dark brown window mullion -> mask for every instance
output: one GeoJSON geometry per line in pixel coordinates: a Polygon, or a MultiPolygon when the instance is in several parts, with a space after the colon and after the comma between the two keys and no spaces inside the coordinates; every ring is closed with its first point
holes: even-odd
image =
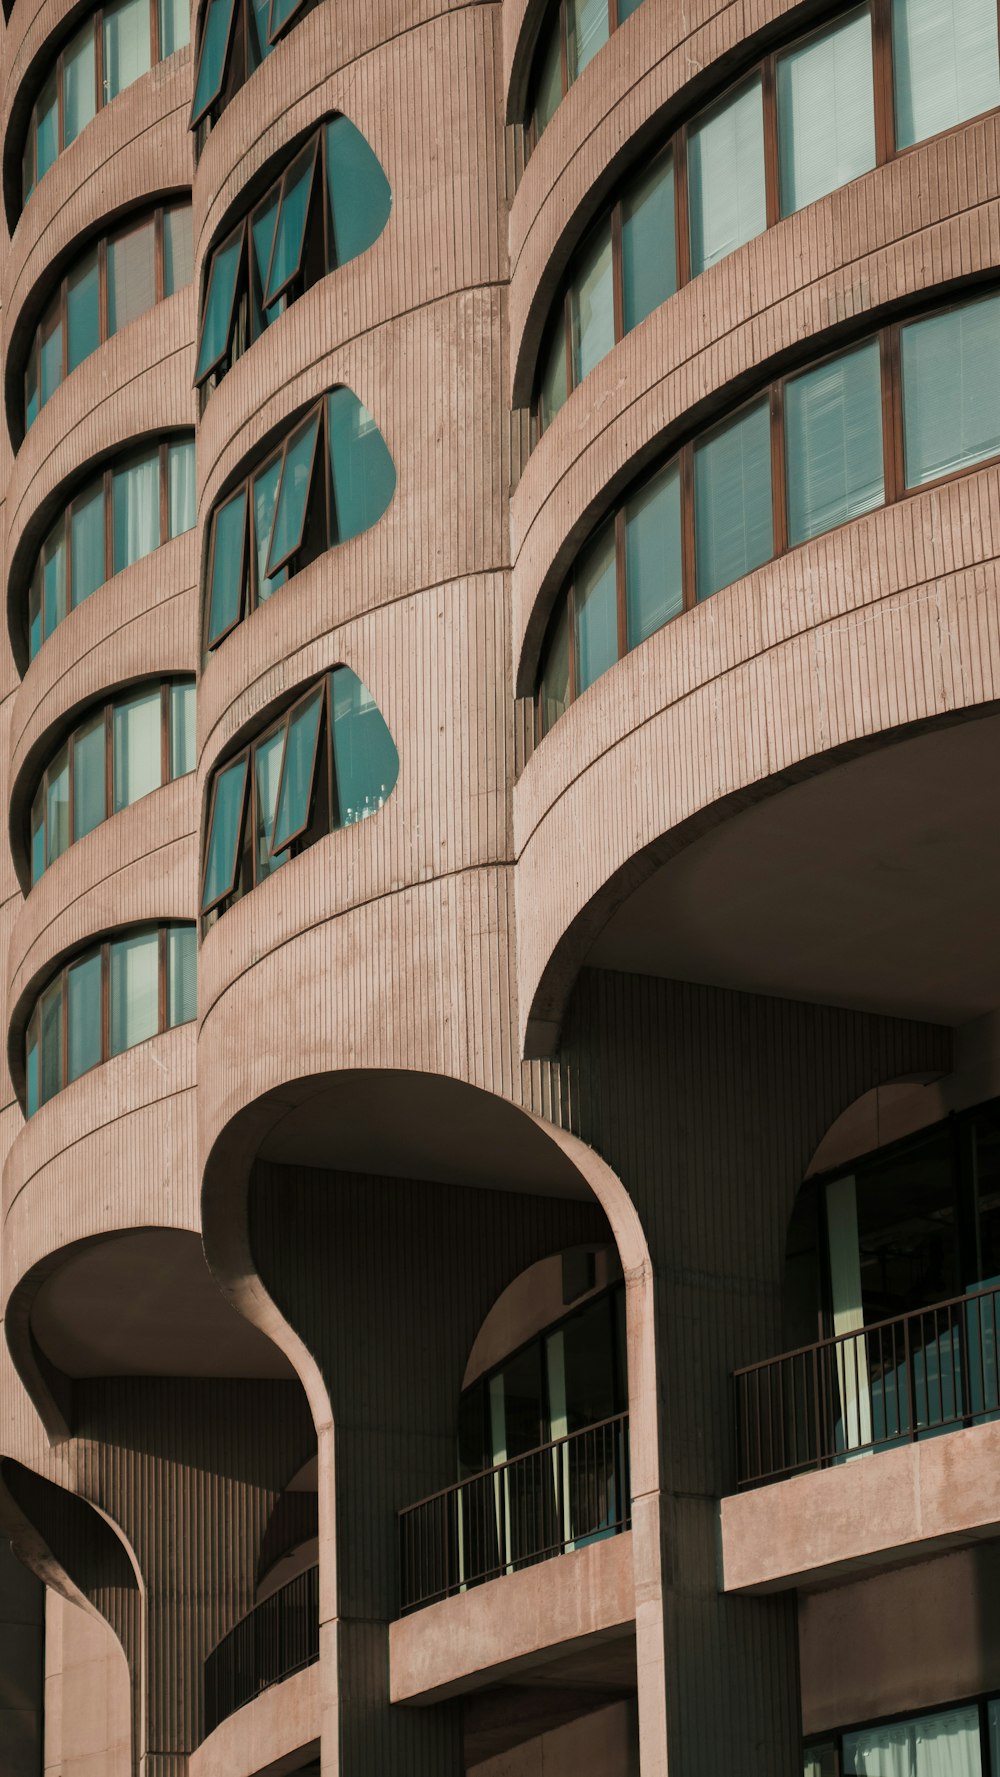
{"type": "Polygon", "coordinates": [[[248,805],[249,809],[249,827],[247,841],[244,845],[244,856],[249,845],[250,869],[250,888],[258,886],[258,866],[257,837],[259,821],[256,761],[258,748],[263,740],[269,738],[269,734],[262,737],[248,749],[248,765],[249,787],[248,805]]]}
{"type": "Polygon", "coordinates": [[[903,442],[902,386],[900,356],[899,325],[895,324],[883,329],[879,336],[880,354],[885,495],[886,505],[897,501],[903,493],[905,480],[903,442]]]}
{"type": "Polygon", "coordinates": [[[612,36],[618,27],[617,6],[617,0],[607,0],[608,10],[608,18],[609,38],[612,36]]]}
{"type": "Polygon", "coordinates": [[[675,192],[676,275],[678,289],[689,282],[691,275],[690,232],[687,171],[687,126],[683,126],[675,135],[672,151],[675,192]]]}
{"type": "Polygon", "coordinates": [[[695,533],[694,470],[694,455],[693,444],[689,443],[684,446],[679,454],[681,509],[681,542],[683,610],[692,610],[697,602],[695,533]]]}
{"type": "Polygon", "coordinates": [[[780,380],[772,385],[770,392],[770,421],[773,547],[772,558],[781,557],[788,549],[787,489],[785,470],[784,408],[784,383],[780,380]]]}
{"type": "Polygon", "coordinates": [[[871,0],[871,5],[876,163],[883,164],[895,156],[894,86],[893,79],[891,0],[871,0]]]}
{"type": "Polygon", "coordinates": [[[627,611],[625,502],[623,498],[618,507],[614,518],[615,532],[617,638],[618,661],[622,660],[628,651],[627,611]]]}
{"type": "Polygon", "coordinates": [[[768,227],[774,226],[781,216],[775,61],[774,55],[766,57],[761,66],[763,127],[764,141],[765,189],[766,221],[768,227]]]}

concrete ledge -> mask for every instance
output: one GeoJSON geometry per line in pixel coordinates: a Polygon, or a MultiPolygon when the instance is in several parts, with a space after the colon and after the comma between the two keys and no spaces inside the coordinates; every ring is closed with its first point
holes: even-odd
{"type": "Polygon", "coordinates": [[[492,1581],[413,1613],[389,1626],[390,1695],[393,1702],[431,1703],[478,1688],[485,1681],[492,1683],[623,1632],[635,1621],[635,1608],[631,1532],[627,1532],[492,1581]]]}
{"type": "Polygon", "coordinates": [[[283,1777],[299,1768],[305,1759],[319,1755],[321,1714],[320,1693],[320,1662],[315,1663],[273,1686],[221,1723],[188,1758],[189,1777],[283,1777]]]}
{"type": "Polygon", "coordinates": [[[998,1534],[1000,1527],[1000,1422],[947,1433],[893,1450],[860,1457],[840,1465],[721,1500],[722,1590],[768,1592],[815,1584],[856,1572],[875,1571],[998,1534]]]}

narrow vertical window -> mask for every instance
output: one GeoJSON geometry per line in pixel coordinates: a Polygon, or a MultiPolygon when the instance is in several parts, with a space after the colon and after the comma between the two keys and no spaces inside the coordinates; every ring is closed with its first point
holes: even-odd
{"type": "Polygon", "coordinates": [[[567,0],[567,58],[570,83],[577,78],[607,41],[609,32],[608,0],[567,0]]]}
{"type": "Polygon", "coordinates": [[[170,738],[169,743],[169,774],[172,780],[178,778],[194,770],[196,762],[196,704],[195,685],[191,683],[181,683],[170,686],[169,701],[170,738]]]}
{"type": "Polygon", "coordinates": [[[907,487],[919,486],[1000,453],[1000,295],[994,295],[905,325],[900,329],[905,475],[907,487]]]}
{"type": "Polygon", "coordinates": [[[258,744],[254,750],[254,769],[256,802],[255,865],[256,880],[260,881],[287,860],[287,852],[271,853],[285,739],[284,726],[258,744]]]}
{"type": "Polygon", "coordinates": [[[537,410],[539,429],[545,431],[568,397],[568,390],[564,312],[561,308],[549,340],[542,366],[539,382],[537,410]]]}
{"type": "Polygon", "coordinates": [[[190,43],[190,8],[188,0],[158,0],[159,51],[161,58],[165,58],[190,43]]]}
{"type": "Polygon", "coordinates": [[[59,151],[58,122],[58,94],[57,77],[54,71],[40,93],[35,112],[35,184],[54,163],[59,151]]]}
{"type": "Polygon", "coordinates": [[[244,574],[244,541],[246,525],[247,491],[245,485],[228,501],[216,510],[213,522],[210,590],[207,640],[210,647],[219,640],[239,621],[242,611],[242,593],[244,574]]]}
{"type": "Polygon", "coordinates": [[[243,247],[244,228],[242,224],[212,257],[203,313],[195,381],[200,382],[215,369],[225,356],[230,338],[238,277],[243,247]]]}
{"type": "Polygon", "coordinates": [[[159,1027],[159,934],[155,929],[111,941],[110,950],[109,989],[109,1052],[113,1056],[156,1034],[159,1027]]]}
{"type": "Polygon", "coordinates": [[[773,535],[769,404],[765,398],[718,428],[694,449],[696,569],[697,595],[700,600],[727,586],[770,559],[773,553],[773,535]]]}
{"type": "Polygon", "coordinates": [[[998,49],[998,15],[995,0],[892,0],[892,50],[897,147],[901,148],[937,134],[1000,104],[1000,53],[998,49]]]}
{"type": "Polygon", "coordinates": [[[284,176],[264,298],[265,307],[269,306],[285,293],[290,283],[300,275],[317,157],[317,144],[313,140],[293,162],[284,176]]]}
{"type": "Polygon", "coordinates": [[[71,371],[100,346],[100,302],[98,256],[95,248],[73,268],[67,280],[67,370],[71,371]]]}
{"type": "Polygon", "coordinates": [[[106,578],[105,553],[105,507],[103,486],[99,484],[92,491],[83,495],[72,505],[70,522],[72,545],[72,604],[75,608],[104,583],[106,578]]]}
{"type": "Polygon", "coordinates": [[[272,576],[267,575],[267,560],[281,468],[281,458],[279,454],[252,481],[252,505],[256,559],[256,594],[258,602],[264,601],[286,581],[287,569],[281,568],[272,576]]]}
{"type": "Polygon", "coordinates": [[[192,210],[189,203],[163,210],[163,297],[168,297],[193,281],[193,254],[192,210]]]}
{"type": "Polygon", "coordinates": [[[68,1081],[74,1080],[102,1061],[102,1009],[101,952],[96,950],[67,971],[68,1059],[68,1081]]]}
{"type": "Polygon", "coordinates": [[[219,97],[225,80],[226,63],[236,10],[236,0],[209,0],[204,22],[190,122],[191,127],[197,125],[219,97]]]}
{"type": "Polygon", "coordinates": [[[884,498],[880,350],[877,338],[788,381],[785,390],[785,449],[789,543],[796,544],[881,505],[884,498]]]}
{"type": "Polygon", "coordinates": [[[381,432],[368,411],[348,387],[339,387],[327,398],[327,422],[335,514],[335,541],[343,542],[371,528],[387,509],[395,489],[396,475],[392,458],[381,432]]]}
{"type": "Polygon", "coordinates": [[[391,210],[391,190],[383,168],[362,135],[346,116],[338,116],[326,126],[327,191],[334,247],[334,263],[340,266],[368,249],[383,231],[391,210]]]}
{"type": "Polygon", "coordinates": [[[345,826],[376,813],[383,805],[396,783],[399,765],[398,753],[383,717],[371,694],[349,667],[340,666],[330,676],[330,692],[332,708],[332,739],[336,792],[335,825],[345,826]]]}
{"type": "Polygon", "coordinates": [[[96,88],[96,43],[94,21],[88,21],[67,47],[63,60],[64,146],[69,146],[96,114],[97,95],[96,88]]]}
{"type": "Polygon", "coordinates": [[[41,1058],[39,1102],[45,1103],[63,1088],[63,984],[61,976],[41,997],[39,1008],[39,1027],[41,1058]]]}
{"type": "Polygon", "coordinates": [[[75,733],[73,740],[73,837],[75,841],[85,836],[106,818],[106,775],[105,716],[103,708],[75,733]]]}
{"type": "Polygon", "coordinates": [[[617,597],[615,528],[612,523],[607,525],[583,558],[574,576],[576,620],[576,690],[579,695],[618,660],[617,597]]]}
{"type": "Polygon", "coordinates": [[[574,382],[578,385],[614,345],[614,282],[610,222],[604,222],[579,260],[570,293],[574,382]]]}
{"type": "Polygon", "coordinates": [[[534,118],[536,134],[540,136],[551,120],[563,97],[562,48],[557,9],[554,24],[550,28],[544,55],[539,65],[534,100],[534,118]]]}
{"type": "Polygon", "coordinates": [[[643,180],[632,185],[622,200],[622,272],[623,328],[626,334],[677,290],[676,261],[674,175],[672,154],[660,158],[643,180]]]}
{"type": "Polygon", "coordinates": [[[113,548],[113,572],[118,572],[152,552],[160,543],[160,473],[158,452],[154,452],[115,471],[112,478],[113,548]]]}
{"type": "Polygon", "coordinates": [[[271,847],[274,853],[282,852],[309,825],[324,693],[320,687],[302,701],[290,714],[281,768],[280,786],[277,790],[271,847]]]}
{"type": "Polygon", "coordinates": [[[193,924],[167,926],[167,993],[166,1026],[172,1028],[194,1019],[197,1014],[197,950],[196,931],[193,924]]]}
{"type": "Polygon", "coordinates": [[[660,471],[627,502],[625,509],[625,566],[627,626],[627,645],[634,648],[683,609],[680,476],[676,462],[660,471]]]}
{"type": "Polygon", "coordinates": [[[30,828],[31,876],[32,886],[38,881],[44,873],[46,867],[45,850],[45,789],[41,786],[34,799],[31,812],[30,828]]]}
{"type": "Polygon", "coordinates": [[[154,220],[150,218],[108,241],[107,249],[107,292],[109,337],[153,306],[156,299],[155,240],[154,220]]]}
{"type": "Polygon", "coordinates": [[[319,413],[314,411],[290,438],[285,449],[269,552],[268,573],[274,575],[300,547],[305,529],[309,489],[311,485],[319,425],[319,413]]]}
{"type": "Polygon", "coordinates": [[[159,787],[162,781],[161,748],[161,705],[159,686],[113,706],[113,812],[118,812],[159,787]]]}
{"type": "Polygon", "coordinates": [[[39,348],[40,370],[40,401],[42,406],[49,400],[61,383],[63,376],[63,328],[61,315],[58,310],[53,310],[41,326],[39,348]]]}
{"type": "Polygon", "coordinates": [[[570,698],[570,633],[568,601],[563,598],[550,631],[545,651],[539,685],[539,709],[542,734],[547,733],[569,706],[570,698]]]}
{"type": "Polygon", "coordinates": [[[232,891],[236,877],[247,780],[248,760],[245,754],[216,777],[208,838],[202,901],[202,912],[208,911],[232,891]]]}
{"type": "Polygon", "coordinates": [[[870,12],[867,4],[834,26],[777,58],[777,93],[781,214],[789,215],[876,166],[872,36],[870,12]]]}
{"type": "Polygon", "coordinates": [[[105,7],[103,13],[103,57],[105,102],[110,101],[151,67],[150,13],[148,0],[118,0],[117,4],[105,7]]]}
{"type": "Polygon", "coordinates": [[[70,842],[69,811],[69,762],[68,747],[64,746],[56,757],[49,769],[47,780],[46,811],[46,864],[50,865],[67,850],[70,842]]]}
{"type": "Polygon", "coordinates": [[[766,225],[764,138],[761,78],[757,75],[729,95],[692,126],[688,142],[688,193],[690,221],[691,272],[694,277],[763,231],[766,225]]]}
{"type": "Polygon", "coordinates": [[[195,449],[193,438],[172,443],[168,447],[168,537],[172,539],[193,529],[196,519],[195,449]]]}
{"type": "Polygon", "coordinates": [[[49,535],[42,552],[42,601],[44,634],[49,635],[66,616],[66,556],[64,519],[60,519],[49,535]]]}

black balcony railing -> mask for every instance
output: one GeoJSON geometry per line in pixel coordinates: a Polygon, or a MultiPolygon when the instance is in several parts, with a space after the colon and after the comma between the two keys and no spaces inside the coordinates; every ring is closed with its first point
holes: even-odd
{"type": "Polygon", "coordinates": [[[319,1568],[314,1566],[300,1574],[255,1607],[217,1645],[205,1662],[206,1733],[269,1687],[316,1661],[319,1656],[319,1568]]]}
{"type": "Polygon", "coordinates": [[[624,1413],[550,1443],[454,1485],[400,1512],[401,1608],[404,1614],[478,1584],[619,1532],[630,1525],[628,1416],[624,1413]]]}
{"type": "Polygon", "coordinates": [[[837,1464],[865,1451],[880,1450],[1000,1416],[1000,1376],[998,1372],[998,1333],[1000,1329],[1000,1288],[989,1288],[893,1319],[859,1329],[735,1372],[738,1484],[741,1488],[765,1484],[803,1471],[837,1464]]]}

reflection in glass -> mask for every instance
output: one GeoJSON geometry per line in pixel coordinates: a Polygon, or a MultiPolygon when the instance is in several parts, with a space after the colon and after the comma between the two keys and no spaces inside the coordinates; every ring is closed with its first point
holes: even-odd
{"type": "Polygon", "coordinates": [[[76,841],[94,829],[106,816],[106,781],[105,716],[103,709],[75,733],[73,744],[73,837],[76,841]]]}
{"type": "Polygon", "coordinates": [[[998,15],[994,0],[892,0],[892,33],[896,142],[900,148],[931,137],[1000,104],[1000,55],[998,51],[998,15]]]}
{"type": "Polygon", "coordinates": [[[157,1033],[159,1020],[159,948],[158,931],[152,930],[112,941],[110,949],[109,996],[109,1053],[114,1056],[157,1033]]]}
{"type": "Polygon", "coordinates": [[[147,555],[160,544],[160,486],[159,453],[155,452],[116,469],[112,477],[113,572],[118,572],[147,555]]]}
{"type": "Polygon", "coordinates": [[[735,92],[724,99],[691,128],[688,144],[688,195],[690,222],[691,276],[699,274],[766,228],[763,112],[761,80],[756,75],[735,92]]]}
{"type": "Polygon", "coordinates": [[[157,687],[114,705],[112,718],[113,738],[113,812],[117,812],[159,787],[162,780],[161,741],[161,690],[157,687]]]}
{"type": "Polygon", "coordinates": [[[744,410],[697,445],[694,454],[695,517],[697,598],[704,599],[770,559],[773,551],[770,419],[766,398],[744,410]]]}
{"type": "Polygon", "coordinates": [[[74,607],[81,603],[105,581],[105,535],[103,486],[99,485],[73,503],[71,514],[72,562],[72,603],[74,607]]]}
{"type": "Polygon", "coordinates": [[[673,160],[670,154],[660,159],[643,180],[632,186],[622,201],[622,251],[623,327],[626,334],[677,290],[673,160]]]}
{"type": "Polygon", "coordinates": [[[576,693],[580,694],[618,660],[615,528],[613,523],[604,529],[582,560],[574,579],[576,622],[576,693]]]}
{"type": "Polygon", "coordinates": [[[74,1080],[102,1060],[102,996],[100,951],[96,951],[69,969],[67,979],[68,1045],[68,1081],[74,1080]]]}
{"type": "Polygon", "coordinates": [[[611,349],[614,343],[614,286],[610,224],[604,224],[579,261],[570,291],[570,300],[574,369],[574,383],[578,384],[611,349]]]}
{"type": "Polygon", "coordinates": [[[194,924],[172,925],[167,928],[167,998],[166,1019],[167,1027],[172,1028],[194,1019],[197,1014],[197,953],[196,930],[194,924]]]}
{"type": "Polygon", "coordinates": [[[568,601],[562,599],[548,639],[540,681],[539,692],[542,732],[546,733],[569,706],[570,690],[569,613],[568,601]]]}
{"type": "Polygon", "coordinates": [[[63,76],[64,123],[63,128],[64,146],[69,146],[96,114],[96,41],[93,21],[88,21],[64,52],[63,76]]]}
{"type": "Polygon", "coordinates": [[[1000,453],[1000,296],[990,296],[903,326],[900,333],[902,373],[905,477],[908,488],[920,485],[1000,453]]]}
{"type": "Polygon", "coordinates": [[[395,785],[399,767],[398,753],[384,719],[371,694],[350,668],[341,665],[329,676],[333,712],[333,748],[336,788],[334,825],[345,826],[374,814],[381,808],[395,785]]]}
{"type": "Polygon", "coordinates": [[[872,340],[789,381],[785,391],[786,468],[789,542],[794,545],[883,504],[884,495],[880,354],[879,340],[872,340]]]}
{"type": "Polygon", "coordinates": [[[247,761],[245,755],[217,776],[207,849],[202,908],[207,909],[232,889],[235,877],[246,786],[247,761]]]}
{"type": "Polygon", "coordinates": [[[876,166],[871,13],[867,4],[827,30],[777,59],[777,91],[781,210],[787,216],[876,166]]]}
{"type": "Polygon", "coordinates": [[[625,505],[625,545],[627,632],[627,646],[634,647],[683,610],[681,535],[680,474],[677,464],[671,464],[642,487],[625,505]]]}
{"type": "Polygon", "coordinates": [[[333,480],[336,541],[343,542],[365,531],[377,522],[389,505],[396,486],[395,467],[382,434],[369,412],[348,387],[339,387],[327,398],[328,438],[333,480]]]}

